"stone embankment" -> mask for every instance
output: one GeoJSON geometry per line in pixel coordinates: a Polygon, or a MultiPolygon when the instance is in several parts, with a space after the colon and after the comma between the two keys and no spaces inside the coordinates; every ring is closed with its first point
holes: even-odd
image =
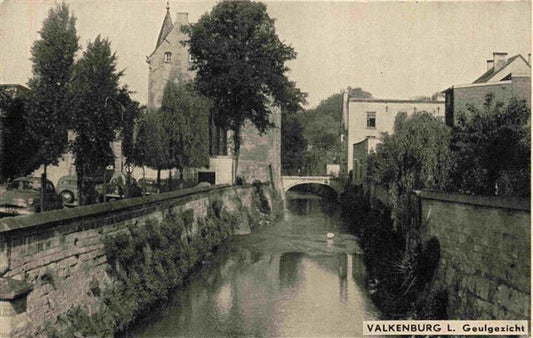
{"type": "Polygon", "coordinates": [[[244,232],[256,225],[270,222],[272,206],[279,202],[269,185],[255,185],[207,187],[69,209],[57,210],[25,217],[5,218],[0,220],[0,337],[19,336],[108,335],[125,328],[140,314],[164,299],[171,288],[179,286],[190,271],[215,247],[234,232],[244,232]]]}
{"type": "MultiPolygon", "coordinates": [[[[419,274],[418,280],[426,280],[421,291],[435,290],[438,299],[435,303],[444,302],[445,310],[436,312],[447,317],[435,319],[504,320],[530,320],[531,217],[529,200],[498,196],[479,196],[429,191],[416,191],[411,195],[410,210],[412,218],[411,223],[402,233],[395,232],[389,218],[383,219],[391,205],[390,195],[385,187],[379,186],[357,187],[354,202],[344,201],[344,209],[352,213],[355,218],[368,218],[364,224],[355,224],[368,241],[362,245],[370,252],[378,256],[387,248],[394,247],[403,252],[405,265],[414,264],[414,272],[419,274]],[[399,243],[382,243],[392,239],[399,243]]],[[[366,259],[379,277],[382,263],[372,255],[366,259]]],[[[412,315],[413,305],[399,304],[405,316],[412,315]]],[[[414,295],[408,302],[421,303],[414,295]]],[[[408,272],[406,278],[413,277],[408,272]]],[[[399,286],[406,284],[400,280],[399,286]]],[[[422,308],[422,316],[427,311],[422,308]]],[[[374,298],[381,296],[377,292],[374,298]]],[[[399,295],[388,298],[396,299],[399,295]]]]}

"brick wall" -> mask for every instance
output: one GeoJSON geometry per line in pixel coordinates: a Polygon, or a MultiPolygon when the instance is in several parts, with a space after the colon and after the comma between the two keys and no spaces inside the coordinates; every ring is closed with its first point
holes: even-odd
{"type": "Polygon", "coordinates": [[[448,308],[450,319],[505,320],[530,319],[530,228],[531,222],[529,201],[495,196],[475,196],[429,192],[420,192],[420,199],[422,228],[426,239],[435,236],[440,243],[441,257],[435,282],[447,290],[449,298],[448,308]]]}
{"type": "Polygon", "coordinates": [[[497,101],[507,102],[513,95],[513,89],[511,82],[504,84],[471,87],[459,88],[454,88],[454,110],[456,119],[460,112],[467,112],[468,105],[476,106],[478,109],[482,109],[487,94],[492,93],[497,101]]]}
{"type": "MultiPolygon", "coordinates": [[[[145,197],[69,209],[57,210],[25,217],[5,218],[0,221],[0,280],[23,280],[33,285],[34,289],[27,295],[27,316],[31,325],[19,328],[18,335],[35,334],[37,329],[47,321],[54,323],[58,315],[64,313],[73,306],[79,304],[91,305],[96,303],[98,299],[89,292],[91,281],[96,280],[104,287],[111,282],[107,272],[109,268],[105,254],[103,240],[105,236],[118,234],[132,224],[142,227],[147,219],[161,220],[165,214],[171,211],[179,213],[192,208],[196,220],[205,217],[213,199],[222,199],[225,209],[233,213],[239,212],[241,206],[252,206],[252,186],[232,187],[219,187],[198,188],[145,197]]],[[[198,230],[193,223],[189,235],[194,236],[198,230]]],[[[271,200],[271,195],[267,192],[266,197],[271,200]]]]}
{"type": "MultiPolygon", "coordinates": [[[[467,113],[467,109],[470,104],[480,109],[482,109],[487,94],[493,94],[495,102],[500,102],[507,103],[511,97],[517,97],[525,99],[528,105],[531,106],[531,77],[513,77],[512,80],[501,82],[497,84],[490,84],[476,86],[462,87],[457,87],[453,89],[453,122],[456,122],[460,112],[467,113]]],[[[447,115],[450,115],[450,110],[447,106],[447,115]]],[[[447,120],[448,125],[452,122],[447,120]]]]}

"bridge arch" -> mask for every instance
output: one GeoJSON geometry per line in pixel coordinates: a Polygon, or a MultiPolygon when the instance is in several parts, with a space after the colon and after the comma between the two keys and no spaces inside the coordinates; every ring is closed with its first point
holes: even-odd
{"type": "Polygon", "coordinates": [[[283,192],[285,193],[295,186],[309,184],[314,184],[323,185],[333,189],[339,196],[342,192],[342,187],[339,179],[334,177],[328,176],[282,176],[283,186],[283,192]]]}
{"type": "Polygon", "coordinates": [[[327,187],[330,189],[334,190],[337,194],[340,194],[341,192],[338,188],[333,186],[329,184],[316,182],[303,182],[299,183],[295,183],[287,187],[284,186],[284,191],[285,193],[289,191],[292,188],[303,185],[315,184],[327,187]]]}

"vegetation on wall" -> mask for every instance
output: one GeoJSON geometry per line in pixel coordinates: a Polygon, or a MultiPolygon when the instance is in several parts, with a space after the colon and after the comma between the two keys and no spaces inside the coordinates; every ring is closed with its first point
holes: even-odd
{"type": "Polygon", "coordinates": [[[173,290],[181,285],[199,262],[203,260],[214,248],[228,238],[242,221],[241,216],[244,213],[252,225],[260,224],[272,209],[261,185],[254,184],[251,207],[244,207],[231,213],[224,208],[222,199],[212,199],[205,218],[195,219],[193,209],[188,209],[178,214],[169,210],[160,222],[154,219],[148,219],[143,225],[131,224],[124,230],[116,234],[104,237],[103,241],[107,260],[109,265],[108,272],[112,282],[104,286],[94,279],[89,284],[88,294],[98,298],[92,306],[79,305],[72,308],[66,313],[57,317],[57,322],[45,326],[45,333],[50,337],[79,336],[110,336],[127,329],[129,325],[156,306],[165,302],[173,290]]]}
{"type": "Polygon", "coordinates": [[[394,228],[391,218],[391,209],[381,205],[377,205],[372,208],[368,196],[363,195],[362,191],[353,187],[344,193],[341,199],[343,215],[359,236],[361,245],[364,252],[364,260],[367,271],[366,280],[373,301],[382,313],[382,318],[390,320],[407,318],[420,320],[439,319],[447,319],[447,292],[434,286],[432,280],[440,258],[440,246],[436,237],[423,242],[420,236],[412,240],[413,244],[409,249],[405,244],[406,240],[405,234],[394,228]]]}

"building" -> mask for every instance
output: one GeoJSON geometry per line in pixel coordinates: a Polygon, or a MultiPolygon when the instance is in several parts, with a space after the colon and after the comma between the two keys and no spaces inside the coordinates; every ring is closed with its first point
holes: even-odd
{"type": "MultiPolygon", "coordinates": [[[[252,182],[256,180],[273,182],[277,186],[281,185],[281,162],[280,158],[281,144],[281,110],[277,107],[272,107],[271,113],[272,121],[276,127],[272,128],[261,136],[257,129],[250,123],[246,123],[241,132],[241,144],[238,168],[235,173],[235,162],[228,144],[229,133],[212,126],[210,132],[211,155],[209,168],[195,170],[199,180],[204,180],[214,184],[233,184],[239,176],[246,182],[252,182]]],[[[167,4],[165,17],[157,40],[155,49],[146,59],[149,66],[148,103],[148,108],[156,108],[161,107],[163,92],[167,82],[180,78],[187,80],[192,80],[195,74],[190,68],[190,55],[187,47],[181,43],[189,38],[182,32],[182,27],[189,24],[187,13],[177,13],[175,21],[173,23],[168,4],[167,4]]]]}
{"type": "Polygon", "coordinates": [[[496,102],[501,102],[506,103],[511,97],[518,97],[526,100],[527,104],[531,107],[531,76],[530,53],[527,61],[522,55],[517,55],[507,58],[507,53],[494,52],[493,59],[487,61],[487,71],[470,84],[455,85],[443,91],[445,95],[446,109],[445,107],[446,124],[452,126],[455,124],[460,113],[467,113],[470,106],[482,107],[488,94],[492,94],[496,102]]]}
{"type": "Polygon", "coordinates": [[[147,108],[157,108],[161,106],[164,89],[168,81],[181,77],[185,80],[192,80],[195,74],[190,69],[190,62],[188,48],[181,43],[189,39],[180,27],[190,24],[188,23],[188,13],[177,13],[175,22],[172,22],[169,5],[167,5],[165,17],[154,50],[146,59],[149,66],[148,99],[147,108]]]}
{"type": "MultiPolygon", "coordinates": [[[[376,145],[381,142],[382,133],[388,133],[390,134],[394,132],[394,123],[397,116],[404,114],[408,116],[412,115],[413,113],[425,111],[440,119],[444,120],[444,101],[420,100],[367,99],[353,98],[348,95],[349,89],[344,92],[343,106],[342,133],[341,140],[344,151],[341,172],[348,175],[354,168],[358,170],[357,177],[359,176],[364,174],[360,166],[367,162],[364,158],[354,158],[354,151],[359,154],[368,153],[374,150],[376,145]]],[[[352,178],[356,177],[354,170],[352,178]]]]}
{"type": "Polygon", "coordinates": [[[367,175],[367,170],[368,158],[371,153],[375,152],[377,144],[381,143],[380,139],[374,136],[369,136],[363,140],[356,143],[352,145],[353,150],[353,165],[351,182],[357,185],[362,184],[364,179],[367,175]]]}

